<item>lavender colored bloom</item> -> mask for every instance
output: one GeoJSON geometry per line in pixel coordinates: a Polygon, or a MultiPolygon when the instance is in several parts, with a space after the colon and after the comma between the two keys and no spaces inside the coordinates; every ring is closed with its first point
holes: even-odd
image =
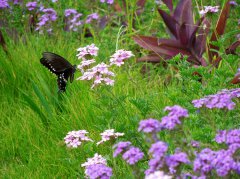
{"type": "Polygon", "coordinates": [[[157,157],[150,159],[148,163],[149,169],[148,168],[145,172],[145,175],[148,175],[155,172],[156,171],[157,171],[163,167],[165,163],[165,157],[157,157]]]}
{"type": "Polygon", "coordinates": [[[171,107],[169,106],[165,107],[165,109],[163,110],[168,111],[169,111],[169,114],[167,115],[172,116],[176,116],[180,118],[181,117],[188,117],[188,111],[180,106],[176,105],[172,106],[171,107]]]}
{"type": "Polygon", "coordinates": [[[229,110],[235,109],[234,108],[236,104],[232,101],[232,99],[240,97],[240,89],[238,88],[234,89],[228,90],[223,90],[219,92],[218,93],[213,95],[209,95],[201,99],[197,100],[193,100],[192,102],[196,108],[204,107],[211,109],[215,108],[219,108],[220,109],[225,108],[229,110]]]}
{"type": "Polygon", "coordinates": [[[112,170],[111,168],[106,166],[107,165],[99,164],[93,164],[95,165],[91,165],[87,167],[85,172],[86,176],[87,176],[91,179],[110,179],[110,178],[112,175],[112,170]]]}
{"type": "Polygon", "coordinates": [[[139,148],[135,147],[131,147],[130,149],[125,152],[122,156],[125,161],[131,165],[133,165],[143,158],[144,156],[144,154],[139,148]]]}
{"type": "Polygon", "coordinates": [[[142,131],[146,133],[155,133],[160,131],[161,129],[161,123],[156,119],[155,119],[149,118],[151,119],[142,120],[140,121],[138,131],[142,131]]]}
{"type": "Polygon", "coordinates": [[[190,163],[190,162],[186,153],[182,152],[177,152],[179,153],[176,153],[167,157],[166,160],[166,164],[168,165],[170,173],[176,173],[176,169],[175,168],[180,165],[180,164],[185,163],[185,164],[190,163]]]}
{"type": "Polygon", "coordinates": [[[152,154],[153,157],[163,157],[167,151],[168,149],[168,145],[165,143],[161,141],[157,142],[151,145],[151,148],[149,149],[149,153],[152,154]]]}
{"type": "Polygon", "coordinates": [[[105,3],[106,2],[108,4],[113,4],[114,2],[114,0],[100,0],[101,3],[105,3]]]}
{"type": "Polygon", "coordinates": [[[69,17],[70,16],[78,13],[77,10],[73,9],[66,9],[64,15],[65,13],[65,17],[69,17]]]}
{"type": "Polygon", "coordinates": [[[239,5],[235,2],[237,1],[231,0],[233,1],[229,1],[229,4],[233,6],[237,6],[239,5]]]}
{"type": "Polygon", "coordinates": [[[199,171],[200,173],[204,175],[205,174],[209,172],[214,168],[212,164],[212,160],[214,159],[216,154],[215,153],[215,152],[210,149],[206,148],[207,149],[203,149],[197,156],[194,161],[194,170],[195,172],[199,171]]]}
{"type": "Polygon", "coordinates": [[[8,8],[9,7],[8,0],[0,0],[0,9],[8,8]]]}
{"type": "Polygon", "coordinates": [[[96,20],[100,17],[99,16],[97,13],[93,13],[93,14],[88,15],[86,19],[86,23],[88,24],[92,22],[92,20],[96,20]]]}
{"type": "Polygon", "coordinates": [[[114,148],[112,149],[115,149],[113,156],[114,157],[115,157],[129,149],[130,145],[131,147],[131,142],[127,142],[129,141],[125,142],[120,142],[112,147],[114,148]]]}
{"type": "Polygon", "coordinates": [[[32,11],[36,9],[37,7],[37,2],[33,1],[35,2],[29,2],[26,4],[26,8],[27,7],[29,11],[32,11]]]}
{"type": "Polygon", "coordinates": [[[240,130],[238,129],[232,129],[234,130],[225,131],[227,130],[219,131],[215,138],[215,141],[218,143],[225,143],[229,145],[236,143],[240,144],[240,130]]]}
{"type": "Polygon", "coordinates": [[[235,155],[235,151],[236,153],[240,148],[240,144],[239,143],[236,143],[229,145],[228,150],[229,153],[233,155],[234,153],[235,155]]]}
{"type": "Polygon", "coordinates": [[[43,9],[42,11],[44,14],[39,18],[39,22],[37,24],[37,28],[35,29],[41,33],[43,33],[44,28],[47,28],[45,29],[49,32],[52,32],[51,24],[54,20],[55,22],[57,18],[57,14],[55,10],[51,8],[46,8],[48,9],[43,9]]]}
{"type": "Polygon", "coordinates": [[[220,150],[220,151],[215,152],[215,156],[213,160],[212,159],[212,164],[216,170],[218,176],[224,177],[225,176],[234,168],[235,164],[235,162],[231,155],[228,151],[224,150],[220,150]]]}
{"type": "Polygon", "coordinates": [[[175,105],[171,107],[167,106],[165,109],[165,111],[169,111],[169,114],[168,115],[163,117],[161,123],[161,125],[163,128],[171,130],[174,129],[177,124],[181,124],[181,123],[180,119],[184,117],[188,117],[188,111],[180,106],[176,105],[175,105]]]}

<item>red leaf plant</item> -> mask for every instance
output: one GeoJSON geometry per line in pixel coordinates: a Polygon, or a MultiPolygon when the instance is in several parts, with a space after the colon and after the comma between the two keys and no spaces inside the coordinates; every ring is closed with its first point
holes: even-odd
{"type": "MultiPolygon", "coordinates": [[[[192,0],[180,0],[175,9],[173,9],[173,5],[172,0],[164,0],[164,2],[170,11],[170,14],[159,8],[158,7],[158,11],[164,22],[170,35],[170,39],[160,38],[150,36],[146,36],[138,35],[133,36],[134,41],[143,48],[151,51],[150,55],[138,59],[138,62],[159,62],[163,60],[168,60],[177,55],[180,54],[184,56],[188,56],[187,61],[195,65],[200,66],[207,66],[207,61],[203,57],[203,55],[207,50],[208,54],[210,63],[217,65],[221,59],[220,55],[216,52],[219,48],[211,44],[207,45],[207,35],[209,32],[210,26],[210,22],[203,16],[194,24],[193,18],[192,5],[192,0]]],[[[217,40],[219,36],[223,35],[226,24],[227,19],[230,11],[230,5],[228,0],[225,5],[219,17],[218,22],[214,31],[211,37],[210,42],[217,40]]]]}

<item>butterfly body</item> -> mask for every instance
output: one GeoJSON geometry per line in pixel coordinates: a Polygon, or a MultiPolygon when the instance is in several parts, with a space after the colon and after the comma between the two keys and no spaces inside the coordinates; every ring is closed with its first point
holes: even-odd
{"type": "Polygon", "coordinates": [[[68,79],[70,78],[70,82],[72,83],[74,79],[74,74],[76,70],[76,65],[71,65],[67,60],[60,56],[56,54],[49,52],[45,52],[42,54],[43,56],[40,60],[41,64],[48,68],[50,72],[55,74],[56,76],[57,74],[57,81],[58,87],[60,92],[65,92],[68,79]]]}

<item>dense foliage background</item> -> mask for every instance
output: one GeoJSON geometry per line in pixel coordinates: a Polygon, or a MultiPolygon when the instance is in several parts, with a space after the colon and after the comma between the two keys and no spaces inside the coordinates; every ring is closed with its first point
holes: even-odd
{"type": "MultiPolygon", "coordinates": [[[[158,6],[167,11],[167,6],[156,5],[155,1],[146,1],[142,14],[135,17],[136,1],[126,0],[126,9],[120,0],[119,5],[123,10],[116,12],[116,6],[98,1],[86,1],[68,0],[70,1],[47,2],[43,1],[38,3],[56,10],[58,19],[52,23],[52,33],[35,31],[36,24],[30,22],[32,12],[28,11],[26,7],[27,0],[17,5],[9,1],[9,8],[0,8],[0,29],[6,42],[4,48],[0,49],[0,136],[0,174],[4,178],[83,178],[84,170],[80,165],[97,152],[107,159],[108,164],[113,170],[113,178],[134,178],[133,167],[128,165],[120,157],[112,158],[112,143],[110,142],[97,146],[93,143],[87,143],[76,149],[67,149],[63,139],[69,131],[84,129],[89,132],[89,137],[95,141],[100,141],[100,133],[107,129],[113,129],[126,134],[117,140],[130,141],[146,154],[150,144],[146,142],[143,134],[138,132],[138,124],[143,119],[151,118],[160,119],[167,113],[162,110],[167,106],[179,105],[189,110],[189,117],[184,120],[180,130],[164,131],[159,134],[160,139],[169,144],[169,152],[173,153],[176,147],[180,147],[184,150],[190,150],[185,144],[193,140],[199,141],[201,148],[207,147],[217,150],[223,147],[215,142],[214,138],[218,130],[239,128],[240,119],[239,98],[235,99],[236,105],[234,110],[220,109],[197,109],[192,105],[192,100],[201,98],[207,95],[214,94],[223,89],[239,88],[239,84],[230,84],[239,67],[239,55],[229,54],[225,54],[225,49],[238,39],[235,35],[239,34],[239,19],[240,5],[232,6],[224,34],[215,43],[220,47],[218,51],[223,58],[217,68],[211,65],[196,68],[179,55],[165,63],[136,63],[136,60],[150,53],[136,44],[132,37],[139,34],[158,37],[167,38],[166,27],[157,10],[158,6]],[[76,49],[94,43],[99,49],[99,54],[96,58],[96,62],[108,62],[111,55],[118,49],[131,50],[136,57],[131,58],[120,68],[112,69],[116,74],[114,87],[102,85],[91,90],[91,82],[75,80],[72,84],[68,83],[66,93],[58,93],[56,77],[48,72],[39,62],[43,52],[47,51],[56,53],[66,58],[73,64],[79,64],[76,49]],[[64,10],[72,8],[83,14],[82,19],[86,19],[89,14],[98,13],[100,18],[88,24],[84,24],[76,31],[65,31],[64,10]],[[192,74],[197,71],[201,77],[192,74]],[[103,20],[105,15],[107,20],[103,20]]],[[[217,0],[207,1],[193,1],[194,20],[200,19],[199,10],[205,5],[214,6],[219,5],[220,9],[225,5],[225,0],[217,0]]],[[[142,178],[148,166],[148,158],[146,157],[137,164],[142,178]]],[[[213,31],[220,12],[208,14],[207,18],[211,21],[211,32],[213,31]]],[[[191,171],[190,167],[183,167],[183,171],[191,171]]],[[[76,72],[75,77],[81,76],[81,72],[76,72]]],[[[208,60],[207,53],[204,53],[204,58],[208,60]]],[[[179,2],[174,1],[174,7],[179,2]]],[[[235,52],[239,54],[239,48],[235,52]]],[[[40,17],[39,13],[36,17],[40,17]]]]}

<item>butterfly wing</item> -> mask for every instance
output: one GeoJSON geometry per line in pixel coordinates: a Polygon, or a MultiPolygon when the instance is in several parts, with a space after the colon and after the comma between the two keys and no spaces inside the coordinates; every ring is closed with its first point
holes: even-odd
{"type": "Polygon", "coordinates": [[[67,83],[69,76],[72,82],[74,74],[76,67],[71,65],[67,60],[60,56],[56,54],[49,52],[45,52],[44,51],[43,56],[40,60],[41,63],[53,73],[57,75],[58,79],[57,80],[59,91],[65,92],[67,83]]]}
{"type": "Polygon", "coordinates": [[[59,74],[65,71],[65,70],[73,68],[73,67],[67,60],[60,56],[56,54],[49,52],[45,52],[42,54],[43,56],[40,60],[40,62],[52,72],[56,74],[59,74]]]}

